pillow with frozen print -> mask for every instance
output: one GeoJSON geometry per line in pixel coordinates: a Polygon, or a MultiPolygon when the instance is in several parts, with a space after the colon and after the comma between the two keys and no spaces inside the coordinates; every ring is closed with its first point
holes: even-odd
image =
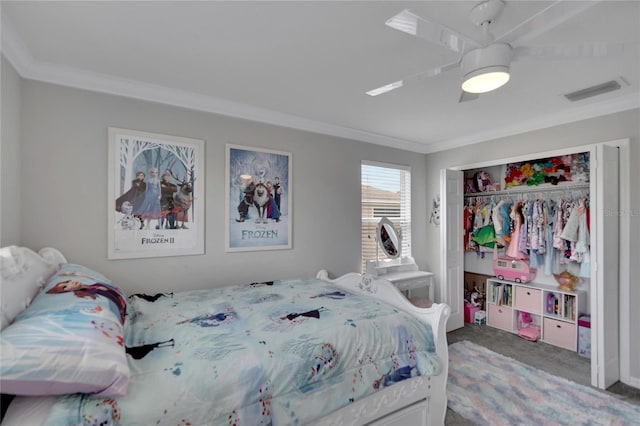
{"type": "Polygon", "coordinates": [[[23,311],[27,308],[33,299],[44,286],[49,278],[58,270],[58,264],[49,262],[37,253],[25,247],[8,246],[0,249],[0,275],[2,282],[0,289],[0,330],[4,330],[23,311]]]}
{"type": "Polygon", "coordinates": [[[79,265],[63,264],[58,272],[49,279],[47,284],[27,309],[18,316],[13,323],[0,333],[0,383],[3,393],[19,395],[54,395],[72,393],[91,393],[103,396],[120,396],[126,393],[130,374],[124,346],[123,331],[126,309],[126,297],[122,290],[101,274],[79,265]]]}

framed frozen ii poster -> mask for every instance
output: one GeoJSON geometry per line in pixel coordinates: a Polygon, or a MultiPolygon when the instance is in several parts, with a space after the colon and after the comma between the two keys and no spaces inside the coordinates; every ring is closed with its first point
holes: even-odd
{"type": "Polygon", "coordinates": [[[226,232],[225,239],[227,252],[239,251],[287,249],[292,247],[291,238],[292,221],[291,212],[291,169],[291,153],[232,145],[227,145],[226,182],[226,232]]]}
{"type": "Polygon", "coordinates": [[[204,254],[204,141],[200,140],[109,127],[108,208],[108,259],[117,259],[204,254]]]}

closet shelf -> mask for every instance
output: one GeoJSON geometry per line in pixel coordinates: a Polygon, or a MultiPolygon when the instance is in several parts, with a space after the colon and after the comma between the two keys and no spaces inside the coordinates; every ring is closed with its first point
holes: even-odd
{"type": "Polygon", "coordinates": [[[551,184],[543,184],[535,186],[520,186],[505,190],[499,191],[468,193],[463,194],[465,198],[499,196],[532,193],[541,192],[564,191],[589,189],[591,184],[587,183],[573,183],[553,185],[551,184]]]}

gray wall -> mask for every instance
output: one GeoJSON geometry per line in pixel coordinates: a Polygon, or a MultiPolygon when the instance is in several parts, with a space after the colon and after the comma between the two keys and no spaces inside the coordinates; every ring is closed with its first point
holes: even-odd
{"type": "Polygon", "coordinates": [[[21,168],[20,132],[21,124],[21,78],[9,64],[4,57],[0,55],[1,77],[0,89],[1,97],[0,141],[0,192],[2,196],[0,200],[0,247],[20,244],[21,214],[20,208],[21,202],[21,184],[20,180],[21,168]]]}
{"type": "MultiPolygon", "coordinates": [[[[635,261],[640,258],[640,192],[637,188],[640,183],[640,170],[637,166],[640,162],[640,109],[628,111],[500,139],[462,148],[449,150],[432,154],[426,156],[427,173],[426,188],[426,196],[439,192],[440,178],[440,169],[468,165],[505,158],[537,153],[575,146],[579,146],[619,139],[630,139],[631,168],[630,182],[624,183],[631,186],[630,211],[622,213],[630,215],[631,233],[630,269],[631,285],[628,309],[634,313],[637,309],[636,304],[640,299],[640,262],[635,261]]],[[[640,322],[632,320],[629,325],[628,335],[624,334],[620,337],[630,342],[630,376],[640,384],[640,363],[637,355],[640,351],[640,322]]],[[[427,247],[425,262],[427,269],[433,271],[439,278],[441,257],[439,231],[428,226],[426,238],[430,243],[427,247]]]]}
{"type": "Polygon", "coordinates": [[[184,109],[25,80],[22,84],[22,194],[21,243],[35,249],[50,245],[60,248],[70,261],[94,268],[122,285],[126,292],[187,289],[227,285],[270,279],[314,275],[319,268],[327,268],[332,275],[360,270],[360,160],[380,161],[411,166],[415,201],[412,205],[414,249],[418,254],[425,251],[426,208],[421,184],[425,179],[424,157],[410,152],[184,109]],[[206,255],[107,261],[107,130],[111,126],[205,140],[206,172],[206,255]],[[293,250],[286,250],[224,253],[224,219],[225,147],[229,143],[292,152],[293,188],[293,250]]]}

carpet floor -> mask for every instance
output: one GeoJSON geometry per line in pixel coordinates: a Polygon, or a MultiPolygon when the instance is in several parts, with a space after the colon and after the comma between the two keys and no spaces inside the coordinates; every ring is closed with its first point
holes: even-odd
{"type": "Polygon", "coordinates": [[[450,364],[447,390],[449,401],[449,408],[472,424],[485,425],[640,425],[640,406],[622,400],[609,393],[588,386],[584,386],[538,369],[468,341],[460,341],[449,346],[450,364]]]}

